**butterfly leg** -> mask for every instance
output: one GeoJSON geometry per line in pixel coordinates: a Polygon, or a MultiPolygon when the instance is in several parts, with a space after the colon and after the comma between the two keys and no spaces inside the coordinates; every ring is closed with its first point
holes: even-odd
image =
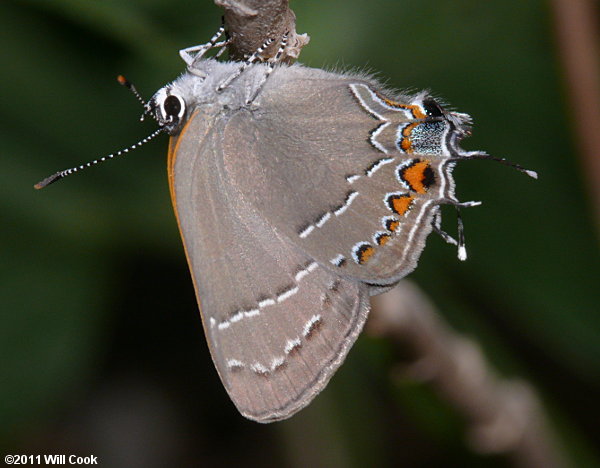
{"type": "Polygon", "coordinates": [[[267,60],[268,67],[263,76],[261,81],[253,95],[246,101],[246,105],[251,104],[256,98],[259,94],[268,78],[274,69],[275,65],[279,62],[287,45],[287,42],[289,33],[287,31],[282,37],[279,49],[273,59],[267,60]]]}
{"type": "Polygon", "coordinates": [[[228,43],[225,41],[217,42],[224,32],[224,26],[221,26],[219,29],[207,43],[186,48],[179,51],[181,57],[187,65],[190,72],[194,73],[194,63],[201,59],[207,51],[213,48],[223,47],[228,43]]]}
{"type": "Polygon", "coordinates": [[[217,86],[216,91],[220,92],[224,89],[243,73],[249,66],[262,60],[260,56],[266,48],[270,46],[274,39],[269,38],[251,55],[242,64],[238,70],[234,73],[233,73],[217,86]]]}

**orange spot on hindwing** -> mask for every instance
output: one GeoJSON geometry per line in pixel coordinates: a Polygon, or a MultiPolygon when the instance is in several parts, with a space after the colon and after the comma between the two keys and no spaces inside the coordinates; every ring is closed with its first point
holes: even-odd
{"type": "Polygon", "coordinates": [[[388,231],[392,232],[396,232],[400,225],[400,221],[395,219],[388,219],[386,222],[385,226],[388,231]]]}
{"type": "Polygon", "coordinates": [[[390,239],[391,238],[390,234],[385,233],[381,233],[376,237],[376,241],[378,245],[382,246],[386,244],[390,239]]]}
{"type": "Polygon", "coordinates": [[[435,175],[429,161],[417,160],[412,164],[399,170],[398,176],[409,186],[412,191],[422,194],[426,193],[430,186],[435,183],[435,175]]]}
{"type": "Polygon", "coordinates": [[[409,210],[414,199],[414,197],[410,195],[406,194],[392,194],[387,197],[386,202],[390,210],[399,215],[404,215],[409,210]]]}
{"type": "Polygon", "coordinates": [[[425,119],[427,116],[427,114],[423,112],[422,108],[418,105],[404,104],[394,101],[384,96],[380,92],[374,91],[378,98],[382,100],[385,104],[391,107],[408,110],[411,112],[413,117],[417,119],[425,119]]]}
{"type": "Polygon", "coordinates": [[[354,248],[353,254],[355,261],[359,264],[363,264],[367,262],[372,256],[375,252],[374,247],[367,243],[361,243],[354,248]]]}
{"type": "Polygon", "coordinates": [[[403,137],[400,142],[400,146],[403,151],[409,154],[413,152],[414,150],[412,146],[412,141],[410,137],[412,132],[420,123],[413,123],[407,125],[403,128],[401,133],[403,137]]]}

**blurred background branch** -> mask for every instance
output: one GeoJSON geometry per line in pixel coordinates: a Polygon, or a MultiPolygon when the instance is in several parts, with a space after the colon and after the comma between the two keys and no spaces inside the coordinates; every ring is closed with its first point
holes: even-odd
{"type": "Polygon", "coordinates": [[[403,279],[397,287],[386,293],[372,298],[373,309],[366,328],[367,333],[386,338],[403,350],[402,354],[410,356],[397,366],[404,366],[403,376],[428,383],[461,414],[467,422],[469,444],[477,453],[506,455],[517,467],[542,468],[556,468],[566,466],[562,452],[548,425],[540,400],[530,384],[522,380],[499,378],[492,369],[479,346],[474,340],[461,335],[449,327],[435,310],[428,298],[411,282],[403,279]]]}
{"type": "Polygon", "coordinates": [[[583,177],[587,184],[598,228],[600,229],[600,45],[600,36],[598,32],[598,2],[591,0],[552,0],[555,24],[556,42],[564,76],[572,121],[572,127],[576,133],[583,177]]]}

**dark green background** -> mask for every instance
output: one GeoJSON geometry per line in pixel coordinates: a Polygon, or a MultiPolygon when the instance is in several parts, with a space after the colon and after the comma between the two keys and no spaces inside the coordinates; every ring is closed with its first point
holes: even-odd
{"type": "MultiPolygon", "coordinates": [[[[0,270],[0,448],[6,453],[60,453],[98,456],[105,466],[226,466],[234,462],[250,466],[504,466],[505,459],[475,455],[464,442],[464,421],[426,385],[392,375],[394,357],[386,343],[363,336],[329,386],[311,406],[289,421],[265,427],[240,418],[221,386],[207,350],[168,193],[166,177],[166,136],[127,156],[39,192],[31,186],[49,174],[125,147],[153,131],[152,122],[139,123],[140,104],[114,81],[121,72],[147,97],[185,69],[176,51],[207,40],[219,25],[221,12],[210,1],[120,0],[4,0],[0,5],[0,184],[2,260],[0,270]]],[[[537,387],[570,457],[580,466],[598,466],[600,373],[599,257],[591,204],[582,187],[582,175],[547,1],[414,0],[322,1],[293,1],[299,32],[308,32],[312,41],[302,52],[302,62],[313,67],[369,68],[398,88],[430,89],[475,119],[474,135],[463,146],[507,158],[541,173],[537,182],[509,168],[487,161],[464,162],[456,169],[457,193],[462,200],[483,200],[484,206],[463,211],[470,259],[459,263],[455,251],[433,235],[412,278],[428,293],[452,327],[476,339],[501,374],[526,378],[537,387]]],[[[445,226],[454,232],[454,214],[447,208],[445,226]]]]}

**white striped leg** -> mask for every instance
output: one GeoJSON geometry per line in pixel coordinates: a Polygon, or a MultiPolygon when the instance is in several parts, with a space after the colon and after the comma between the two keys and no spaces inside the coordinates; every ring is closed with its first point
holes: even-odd
{"type": "Polygon", "coordinates": [[[274,58],[267,62],[268,67],[261,81],[252,97],[246,101],[247,105],[252,103],[256,98],[273,70],[275,65],[279,62],[287,45],[288,37],[288,31],[282,37],[281,43],[279,48],[274,58]]]}
{"type": "Polygon", "coordinates": [[[217,86],[216,91],[220,92],[230,84],[234,80],[242,74],[248,66],[260,60],[260,56],[268,46],[270,46],[274,39],[269,38],[245,61],[235,73],[233,73],[221,83],[217,86]]]}
{"type": "Polygon", "coordinates": [[[219,58],[226,50],[226,49],[224,46],[228,45],[231,41],[231,39],[226,40],[228,41],[223,41],[223,46],[215,56],[215,58],[219,58]]]}
{"type": "Polygon", "coordinates": [[[224,41],[217,43],[217,40],[221,37],[224,32],[224,26],[221,26],[219,29],[207,43],[199,45],[186,48],[179,51],[181,57],[187,65],[188,67],[192,67],[193,63],[200,58],[209,50],[216,47],[223,47],[228,42],[224,41]]]}

